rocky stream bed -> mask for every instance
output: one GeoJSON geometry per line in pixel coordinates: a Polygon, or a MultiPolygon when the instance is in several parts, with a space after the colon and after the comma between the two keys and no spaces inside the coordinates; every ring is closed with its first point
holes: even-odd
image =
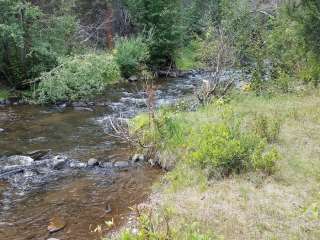
{"type": "MultiPolygon", "coordinates": [[[[52,238],[86,240],[99,238],[124,223],[130,214],[129,207],[141,202],[148,196],[151,186],[159,177],[161,173],[160,169],[150,167],[146,160],[141,154],[134,157],[135,152],[126,143],[108,134],[111,130],[109,123],[110,118],[115,119],[125,119],[133,117],[138,113],[147,110],[146,102],[147,96],[142,83],[128,83],[115,86],[92,102],[79,102],[70,104],[62,103],[52,106],[16,105],[0,106],[0,239],[47,239],[52,238]],[[115,228],[107,228],[104,222],[113,220],[115,228]],[[94,231],[99,224],[103,227],[101,231],[94,231]]],[[[160,80],[155,82],[156,106],[174,103],[181,97],[192,94],[201,83],[201,76],[194,72],[183,78],[179,78],[168,81],[160,80]]]]}

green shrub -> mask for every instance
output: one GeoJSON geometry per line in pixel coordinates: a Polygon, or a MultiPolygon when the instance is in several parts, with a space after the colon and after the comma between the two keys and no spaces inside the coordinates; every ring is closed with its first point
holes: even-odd
{"type": "MultiPolygon", "coordinates": [[[[191,150],[187,160],[192,164],[199,165],[203,168],[210,170],[210,174],[214,176],[226,176],[232,173],[239,173],[255,169],[253,162],[254,153],[259,148],[265,149],[266,145],[262,139],[252,134],[246,133],[242,133],[239,129],[231,127],[223,123],[219,124],[208,124],[200,127],[200,131],[191,136],[191,141],[190,146],[191,150]]],[[[270,171],[267,169],[260,169],[265,170],[270,171]]],[[[271,159],[274,161],[277,159],[271,159]]]]}
{"type": "Polygon", "coordinates": [[[38,103],[53,103],[59,101],[76,100],[82,98],[88,97],[103,91],[107,84],[115,81],[119,79],[119,70],[115,62],[112,57],[106,54],[89,54],[66,58],[62,61],[61,65],[49,72],[41,74],[40,82],[34,93],[34,97],[38,103]]]}
{"type": "Polygon", "coordinates": [[[175,61],[176,63],[177,68],[181,70],[188,70],[201,68],[202,66],[200,54],[200,50],[202,45],[200,40],[192,40],[187,46],[179,50],[175,61]]]}
{"type": "Polygon", "coordinates": [[[32,79],[38,77],[42,71],[48,71],[58,65],[58,56],[64,56],[70,53],[75,42],[73,36],[76,30],[76,19],[70,15],[62,16],[57,16],[53,14],[47,14],[41,9],[29,1],[13,0],[4,0],[0,2],[0,58],[0,77],[9,87],[23,88],[27,88],[23,81],[32,79]]]}
{"type": "Polygon", "coordinates": [[[274,148],[267,152],[265,152],[265,147],[263,143],[261,143],[258,146],[255,150],[252,156],[252,163],[253,169],[262,171],[270,175],[271,174],[275,172],[276,168],[276,160],[280,158],[278,151],[274,149],[274,148]]]}
{"type": "Polygon", "coordinates": [[[279,118],[275,117],[270,118],[263,114],[256,114],[253,120],[253,127],[254,133],[260,137],[265,139],[270,143],[271,143],[277,140],[279,136],[281,124],[281,122],[279,118]]]}
{"type": "Polygon", "coordinates": [[[181,3],[182,4],[181,0],[125,0],[125,2],[131,14],[133,21],[139,30],[149,36],[151,32],[152,38],[149,44],[150,50],[150,65],[161,67],[166,67],[173,63],[174,57],[177,49],[181,46],[181,42],[183,35],[181,3]]]}
{"type": "Polygon", "coordinates": [[[120,69],[122,76],[129,79],[130,76],[138,74],[144,67],[149,58],[149,50],[147,45],[144,41],[142,37],[138,37],[134,38],[121,38],[117,40],[116,44],[115,55],[115,59],[120,69]]]}
{"type": "MultiPolygon", "coordinates": [[[[276,161],[278,157],[275,150],[267,151],[268,143],[276,140],[279,134],[280,128],[280,120],[269,121],[265,116],[258,116],[254,121],[254,129],[244,128],[244,123],[241,119],[241,117],[236,115],[230,107],[222,105],[223,106],[209,106],[215,108],[214,114],[217,119],[213,121],[201,121],[200,123],[192,118],[192,113],[160,111],[156,116],[155,127],[150,127],[148,118],[142,118],[144,121],[139,120],[140,124],[136,131],[142,131],[142,141],[148,142],[152,142],[160,152],[168,152],[175,157],[175,163],[185,168],[186,164],[194,168],[199,168],[207,170],[207,177],[218,176],[227,176],[233,173],[237,174],[248,171],[260,170],[269,174],[274,171],[276,161]]],[[[181,182],[185,182],[183,172],[174,170],[171,176],[179,186],[181,182]]],[[[199,111],[194,114],[197,117],[205,118],[206,114],[199,111]]],[[[159,159],[160,164],[165,160],[159,159]]],[[[164,153],[164,157],[169,157],[164,153]]]]}

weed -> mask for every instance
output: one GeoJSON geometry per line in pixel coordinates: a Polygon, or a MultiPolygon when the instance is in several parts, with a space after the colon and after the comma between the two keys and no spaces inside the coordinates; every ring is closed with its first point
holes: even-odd
{"type": "Polygon", "coordinates": [[[269,117],[264,114],[257,114],[254,116],[253,123],[253,127],[255,134],[256,134],[260,137],[265,139],[270,143],[274,142],[278,139],[280,131],[281,123],[280,119],[276,117],[269,117]]]}

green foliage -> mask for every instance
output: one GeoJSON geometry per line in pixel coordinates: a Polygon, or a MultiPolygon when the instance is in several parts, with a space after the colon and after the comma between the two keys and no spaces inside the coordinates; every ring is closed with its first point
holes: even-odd
{"type": "MultiPolygon", "coordinates": [[[[233,111],[226,106],[214,106],[208,108],[215,108],[215,114],[218,119],[214,121],[205,121],[195,125],[190,113],[161,111],[157,115],[155,121],[155,127],[151,129],[147,118],[143,118],[144,122],[135,130],[144,132],[142,141],[153,142],[157,147],[159,151],[167,151],[176,156],[176,164],[181,162],[195,168],[207,169],[209,176],[227,176],[233,173],[238,174],[243,172],[255,170],[270,173],[274,172],[275,166],[278,156],[275,150],[267,151],[267,142],[274,142],[278,137],[280,129],[280,121],[275,119],[271,120],[263,116],[258,115],[254,121],[254,128],[244,130],[244,121],[233,113],[233,111]]],[[[180,171],[174,172],[172,176],[180,186],[179,179],[183,179],[180,171]]],[[[195,115],[204,118],[206,114],[199,111],[195,115]]],[[[141,122],[141,119],[136,123],[141,122]]]]}
{"type": "Polygon", "coordinates": [[[149,58],[149,50],[147,45],[142,37],[138,37],[134,38],[120,38],[116,43],[115,55],[115,59],[119,67],[123,77],[128,78],[133,75],[139,74],[145,66],[145,65],[149,58]]]}
{"type": "Polygon", "coordinates": [[[151,33],[152,39],[149,44],[150,50],[150,61],[152,65],[160,66],[161,67],[170,65],[173,61],[176,50],[181,46],[181,43],[183,30],[181,22],[181,0],[126,0],[126,3],[130,11],[135,23],[141,31],[145,33],[148,37],[151,33]]]}
{"type": "Polygon", "coordinates": [[[202,66],[200,52],[202,45],[201,40],[199,39],[194,39],[196,40],[191,40],[189,44],[178,51],[175,62],[178,69],[183,70],[199,69],[202,66]]]}
{"type": "Polygon", "coordinates": [[[320,61],[320,32],[319,28],[320,24],[320,2],[317,0],[304,0],[301,4],[302,11],[300,15],[300,23],[301,21],[303,27],[303,31],[302,33],[304,38],[306,42],[307,47],[317,55],[320,61]]]}
{"type": "Polygon", "coordinates": [[[275,155],[262,159],[261,155],[258,161],[263,162],[268,161],[268,164],[254,164],[254,159],[257,158],[255,153],[259,147],[265,150],[266,145],[262,139],[252,134],[246,133],[242,133],[239,129],[231,127],[225,124],[218,124],[214,125],[210,124],[211,125],[205,125],[200,128],[200,133],[196,133],[192,138],[191,148],[195,150],[191,150],[189,161],[193,164],[199,165],[204,168],[208,168],[213,176],[218,176],[222,174],[224,176],[233,173],[239,173],[254,169],[271,172],[273,171],[267,168],[269,166],[273,168],[277,159],[275,155]],[[267,167],[265,168],[259,168],[262,166],[267,167]]]}
{"type": "Polygon", "coordinates": [[[119,79],[119,75],[120,75],[118,67],[112,57],[106,54],[89,54],[85,55],[66,58],[62,61],[61,65],[55,68],[51,72],[41,73],[40,82],[34,94],[36,101],[40,103],[53,103],[59,101],[75,100],[81,98],[89,97],[104,90],[106,85],[119,79]]]}
{"type": "Polygon", "coordinates": [[[260,137],[265,139],[270,143],[274,142],[278,139],[280,131],[281,123],[280,119],[274,116],[272,117],[267,117],[266,115],[262,114],[256,114],[253,120],[253,127],[254,133],[260,137]]]}
{"type": "Polygon", "coordinates": [[[58,64],[57,57],[69,53],[72,47],[72,40],[76,27],[76,23],[74,18],[69,16],[62,16],[48,15],[36,6],[26,1],[18,0],[2,0],[0,3],[0,13],[1,17],[0,22],[0,77],[4,79],[8,85],[21,87],[23,80],[31,79],[37,77],[43,71],[48,71],[58,64]]]}
{"type": "Polygon", "coordinates": [[[317,85],[319,81],[320,72],[318,54],[314,47],[318,48],[316,37],[312,35],[315,34],[317,27],[315,26],[320,26],[320,22],[317,22],[315,19],[311,20],[316,14],[316,8],[310,14],[311,8],[315,7],[314,3],[311,4],[312,1],[304,1],[304,3],[299,7],[289,3],[284,5],[278,10],[277,15],[271,22],[272,30],[267,38],[268,57],[270,58],[272,65],[272,78],[276,86],[280,88],[284,92],[288,92],[293,82],[302,81],[306,83],[310,83],[317,85]],[[312,29],[310,28],[310,24],[312,25],[312,29]]]}
{"type": "Polygon", "coordinates": [[[0,89],[0,100],[4,100],[8,98],[10,94],[10,92],[8,90],[4,89],[0,89]]]}
{"type": "Polygon", "coordinates": [[[267,26],[266,24],[266,20],[257,13],[252,13],[251,1],[247,0],[224,0],[222,6],[222,16],[221,25],[227,35],[229,40],[235,48],[237,53],[237,59],[239,64],[246,65],[253,65],[260,61],[261,55],[263,55],[264,46],[263,45],[263,36],[267,26]]]}

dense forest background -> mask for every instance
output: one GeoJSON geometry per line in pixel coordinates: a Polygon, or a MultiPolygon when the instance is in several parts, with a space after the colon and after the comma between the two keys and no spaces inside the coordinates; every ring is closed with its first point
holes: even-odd
{"type": "Polygon", "coordinates": [[[267,75],[282,91],[288,91],[291,83],[296,80],[318,84],[320,47],[319,27],[320,3],[316,0],[297,1],[291,0],[235,0],[173,0],[102,0],[92,1],[82,0],[62,1],[36,0],[32,1],[12,0],[0,0],[0,74],[1,84],[10,90],[30,90],[23,93],[28,101],[41,102],[54,102],[60,100],[73,100],[100,92],[108,83],[135,75],[145,76],[161,69],[178,69],[185,70],[199,68],[209,69],[213,67],[216,56],[220,55],[222,38],[224,43],[223,49],[228,49],[228,53],[224,53],[224,68],[239,68],[252,74],[252,87],[259,92],[265,87],[264,81],[267,75]]]}

